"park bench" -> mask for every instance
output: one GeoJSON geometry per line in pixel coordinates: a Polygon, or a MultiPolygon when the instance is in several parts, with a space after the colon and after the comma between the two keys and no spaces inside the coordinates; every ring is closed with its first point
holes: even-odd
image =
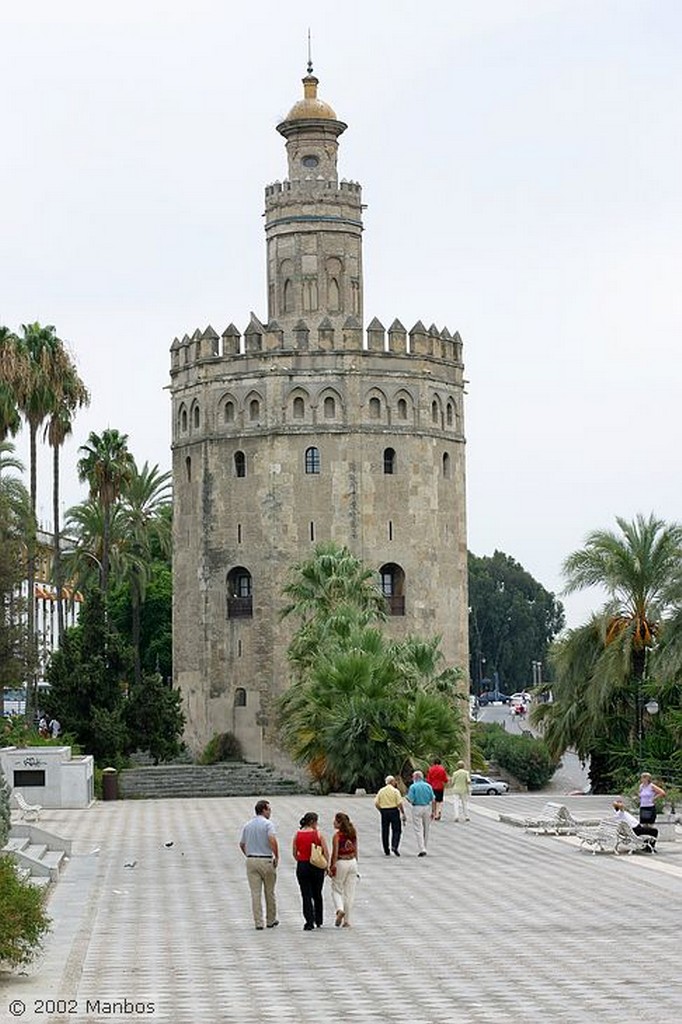
{"type": "Polygon", "coordinates": [[[27,821],[31,820],[38,821],[43,806],[36,804],[29,804],[26,800],[21,792],[15,790],[12,795],[16,801],[18,807],[22,818],[27,821]]]}
{"type": "Polygon", "coordinates": [[[529,818],[524,821],[524,827],[535,834],[574,835],[578,830],[579,824],[564,805],[551,801],[546,803],[537,818],[529,818]]]}
{"type": "Polygon", "coordinates": [[[594,854],[598,852],[613,853],[617,855],[621,853],[649,852],[652,850],[651,837],[639,837],[627,822],[614,819],[607,819],[600,822],[597,827],[578,831],[577,836],[580,841],[580,849],[588,850],[594,854]]]}

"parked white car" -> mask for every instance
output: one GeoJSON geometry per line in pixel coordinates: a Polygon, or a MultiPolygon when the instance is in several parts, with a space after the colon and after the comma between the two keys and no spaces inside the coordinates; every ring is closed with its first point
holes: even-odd
{"type": "Polygon", "coordinates": [[[471,773],[471,791],[472,795],[500,795],[509,792],[509,785],[504,781],[492,779],[483,775],[471,773]]]}

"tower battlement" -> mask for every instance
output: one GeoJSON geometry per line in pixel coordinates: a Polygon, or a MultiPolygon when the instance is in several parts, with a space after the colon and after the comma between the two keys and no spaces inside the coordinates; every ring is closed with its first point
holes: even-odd
{"type": "Polygon", "coordinates": [[[236,370],[239,360],[246,356],[262,354],[268,357],[295,352],[305,352],[312,356],[348,352],[364,355],[404,356],[444,363],[459,370],[461,380],[463,344],[458,332],[451,334],[447,326],[440,329],[433,324],[427,329],[420,320],[408,331],[397,317],[387,330],[376,316],[364,329],[355,317],[347,317],[342,323],[327,316],[318,321],[300,319],[290,330],[285,330],[274,320],[265,325],[252,313],[249,323],[242,334],[232,322],[220,335],[210,326],[174,339],[170,349],[172,376],[206,363],[220,363],[222,372],[236,370]]]}
{"type": "Polygon", "coordinates": [[[342,180],[338,183],[327,180],[322,177],[311,176],[290,180],[277,181],[265,187],[266,202],[269,197],[279,197],[284,193],[302,191],[308,192],[313,189],[329,193],[348,193],[360,197],[362,193],[362,187],[358,182],[342,180]]]}

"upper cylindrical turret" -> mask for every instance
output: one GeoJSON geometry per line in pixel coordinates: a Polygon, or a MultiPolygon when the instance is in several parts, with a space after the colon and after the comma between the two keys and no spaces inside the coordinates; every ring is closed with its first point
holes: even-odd
{"type": "Polygon", "coordinates": [[[268,321],[275,320],[287,332],[302,318],[330,317],[339,329],[349,316],[363,320],[362,251],[362,211],[361,190],[358,185],[338,182],[337,162],[338,139],[348,126],[338,119],[332,107],[317,96],[318,82],[310,67],[303,80],[304,96],[291,109],[276,129],[286,140],[289,178],[283,183],[265,188],[265,227],[267,243],[268,321]]]}

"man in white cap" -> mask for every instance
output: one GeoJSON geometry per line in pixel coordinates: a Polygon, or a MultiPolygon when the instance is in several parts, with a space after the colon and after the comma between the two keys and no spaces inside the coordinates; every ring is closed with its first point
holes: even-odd
{"type": "Polygon", "coordinates": [[[381,833],[383,849],[386,856],[390,856],[391,849],[395,856],[400,856],[399,849],[402,831],[402,824],[405,820],[405,814],[402,796],[395,784],[395,777],[390,775],[385,778],[385,785],[377,793],[375,800],[375,807],[380,810],[381,820],[381,833]],[[390,849],[389,846],[389,832],[390,834],[390,849]]]}
{"type": "Polygon", "coordinates": [[[432,786],[424,780],[423,772],[417,770],[413,772],[413,781],[406,795],[407,801],[411,804],[413,825],[418,848],[418,857],[426,857],[430,823],[435,803],[435,795],[432,786]]]}

